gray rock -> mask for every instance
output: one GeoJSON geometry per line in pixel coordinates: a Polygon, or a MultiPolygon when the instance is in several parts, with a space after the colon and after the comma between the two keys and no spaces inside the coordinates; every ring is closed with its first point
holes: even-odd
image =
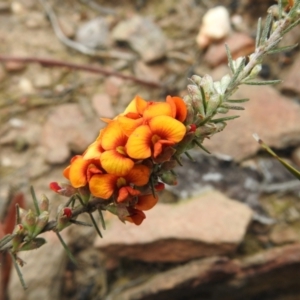
{"type": "Polygon", "coordinates": [[[166,39],[163,33],[159,27],[153,22],[150,19],[139,16],[134,16],[128,20],[122,21],[113,29],[112,33],[112,37],[115,41],[126,42],[130,45],[129,46],[139,54],[144,62],[152,62],[160,59],[164,57],[166,53],[166,39]]]}
{"type": "Polygon", "coordinates": [[[103,18],[99,17],[85,23],[79,27],[76,33],[76,38],[75,36],[76,41],[88,47],[93,49],[102,48],[106,48],[109,44],[109,30],[107,21],[103,18]]]}

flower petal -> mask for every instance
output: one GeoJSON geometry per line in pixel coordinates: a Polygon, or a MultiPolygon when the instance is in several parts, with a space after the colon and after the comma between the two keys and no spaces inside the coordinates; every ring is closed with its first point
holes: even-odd
{"type": "Polygon", "coordinates": [[[160,140],[158,141],[154,144],[153,157],[156,158],[162,153],[163,149],[163,145],[172,146],[174,145],[174,142],[166,140],[160,140]]]}
{"type": "Polygon", "coordinates": [[[85,151],[83,155],[84,159],[88,160],[91,159],[99,159],[99,156],[100,158],[102,152],[104,151],[101,145],[100,141],[96,141],[89,145],[89,146],[86,151],[85,151]]]}
{"type": "Polygon", "coordinates": [[[143,114],[143,118],[146,120],[148,120],[154,117],[162,115],[173,117],[171,105],[169,103],[163,102],[148,102],[148,105],[143,114]]]}
{"type": "Polygon", "coordinates": [[[118,121],[116,120],[114,121],[109,123],[105,129],[104,129],[101,140],[101,144],[104,150],[112,150],[119,146],[125,146],[125,145],[127,141],[127,137],[122,131],[118,121]]]}
{"type": "Polygon", "coordinates": [[[89,183],[89,187],[92,194],[96,197],[102,198],[105,199],[109,199],[112,195],[114,192],[116,188],[116,182],[118,178],[117,176],[110,174],[98,174],[100,175],[95,175],[90,179],[89,183]]]}
{"type": "Polygon", "coordinates": [[[124,175],[124,177],[128,183],[131,183],[137,186],[142,186],[147,184],[149,180],[151,170],[147,167],[144,165],[135,165],[125,177],[124,175]]]}
{"type": "Polygon", "coordinates": [[[125,148],[127,153],[131,158],[138,159],[145,159],[151,156],[151,149],[150,147],[151,143],[151,139],[152,133],[148,125],[141,125],[133,131],[133,132],[129,137],[125,148]]]}
{"type": "Polygon", "coordinates": [[[140,195],[141,192],[132,188],[133,187],[127,186],[123,186],[125,187],[121,187],[118,194],[117,202],[120,202],[118,203],[125,201],[128,197],[129,196],[136,196],[140,195]]]}
{"type": "Polygon", "coordinates": [[[130,136],[134,130],[138,127],[143,123],[143,119],[141,117],[137,119],[135,119],[125,116],[119,116],[118,119],[119,124],[121,129],[126,136],[130,136]]]}
{"type": "Polygon", "coordinates": [[[129,158],[119,153],[115,150],[108,150],[110,151],[106,151],[101,155],[100,160],[102,167],[108,172],[106,173],[113,174],[119,176],[123,176],[127,174],[133,168],[134,164],[134,162],[129,158]]]}
{"type": "Polygon", "coordinates": [[[168,116],[158,116],[149,120],[149,126],[151,131],[156,134],[162,139],[171,141],[176,143],[182,140],[186,132],[186,127],[180,122],[179,121],[168,116]]]}
{"type": "Polygon", "coordinates": [[[87,169],[89,165],[91,162],[91,160],[85,160],[82,156],[78,155],[76,155],[74,161],[73,159],[70,166],[69,175],[69,179],[73,187],[78,188],[86,185],[87,183],[87,179],[86,175],[87,169]]]}
{"type": "Polygon", "coordinates": [[[125,217],[125,221],[126,220],[130,222],[135,224],[136,225],[140,225],[146,217],[146,215],[141,211],[137,209],[131,208],[132,209],[128,209],[130,216],[125,217]]]}
{"type": "Polygon", "coordinates": [[[135,97],[137,112],[141,115],[143,115],[143,113],[146,108],[148,104],[148,102],[144,100],[144,99],[139,96],[137,96],[135,97]]]}
{"type": "Polygon", "coordinates": [[[175,114],[173,117],[181,122],[184,122],[186,118],[187,114],[187,110],[186,105],[183,99],[179,97],[175,97],[167,96],[166,101],[168,103],[173,107],[174,104],[176,108],[176,110],[175,114]]]}
{"type": "Polygon", "coordinates": [[[69,175],[70,177],[69,173],[70,175],[70,165],[66,167],[63,171],[63,176],[69,180],[69,175]]]}
{"type": "Polygon", "coordinates": [[[155,197],[151,194],[147,195],[143,195],[138,197],[138,201],[136,205],[135,206],[136,209],[141,210],[148,210],[154,207],[158,201],[158,196],[155,197]]]}

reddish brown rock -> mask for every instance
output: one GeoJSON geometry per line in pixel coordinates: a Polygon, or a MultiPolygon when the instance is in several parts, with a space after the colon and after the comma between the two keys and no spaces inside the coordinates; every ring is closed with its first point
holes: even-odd
{"type": "Polygon", "coordinates": [[[299,73],[300,65],[300,53],[295,59],[291,67],[286,75],[283,79],[283,81],[281,85],[281,90],[285,93],[296,95],[294,94],[300,95],[300,83],[299,85],[300,79],[300,71],[299,73]]]}
{"type": "Polygon", "coordinates": [[[42,130],[42,139],[41,143],[43,147],[47,149],[47,154],[46,158],[48,163],[63,163],[69,158],[71,151],[78,153],[82,153],[90,143],[92,143],[97,136],[101,126],[100,121],[95,118],[88,120],[85,117],[77,104],[64,104],[53,108],[42,130]]]}
{"type": "Polygon", "coordinates": [[[230,121],[224,131],[215,135],[209,140],[204,141],[204,145],[213,153],[225,154],[231,156],[238,161],[242,160],[256,153],[260,148],[259,144],[254,140],[252,135],[255,133],[270,146],[278,148],[282,148],[300,143],[300,128],[299,124],[300,116],[300,106],[288,98],[283,96],[276,91],[273,87],[267,86],[253,87],[255,86],[242,86],[235,94],[232,99],[250,98],[250,101],[244,104],[245,110],[231,112],[227,115],[239,115],[240,118],[230,121]]]}
{"type": "Polygon", "coordinates": [[[217,255],[234,252],[236,248],[243,238],[248,225],[252,217],[252,211],[245,205],[229,199],[218,192],[209,192],[191,200],[183,201],[179,204],[159,204],[151,210],[147,212],[147,217],[141,226],[135,226],[131,224],[124,225],[116,218],[112,218],[107,225],[108,229],[104,234],[104,239],[96,239],[95,244],[102,251],[109,255],[116,257],[124,257],[151,262],[157,261],[164,262],[180,262],[206,256],[217,255]]]}
{"type": "Polygon", "coordinates": [[[193,261],[153,276],[141,283],[127,289],[119,293],[115,292],[110,295],[110,299],[115,300],[119,299],[126,300],[147,300],[151,299],[160,300],[170,299],[174,300],[189,299],[241,300],[244,299],[264,299],[271,300],[275,299],[280,300],[287,299],[296,300],[300,298],[299,278],[300,256],[300,244],[271,249],[262,252],[248,257],[244,259],[229,259],[225,257],[214,257],[193,261]]]}
{"type": "Polygon", "coordinates": [[[217,44],[212,44],[207,51],[204,57],[205,62],[207,62],[211,67],[215,67],[227,61],[227,56],[224,44],[227,44],[231,52],[233,59],[235,59],[241,56],[246,56],[250,54],[254,51],[255,46],[255,42],[252,38],[247,35],[243,33],[235,33],[231,35],[225,40],[217,44]]]}

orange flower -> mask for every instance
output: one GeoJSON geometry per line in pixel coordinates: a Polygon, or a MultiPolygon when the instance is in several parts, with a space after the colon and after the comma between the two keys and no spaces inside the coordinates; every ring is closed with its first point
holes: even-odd
{"type": "Polygon", "coordinates": [[[134,165],[134,161],[128,157],[125,148],[126,143],[128,138],[123,132],[120,127],[119,123],[116,121],[111,121],[104,130],[101,139],[101,145],[104,151],[100,156],[100,161],[103,168],[110,174],[121,176],[125,175],[132,169],[134,165]]]}
{"type": "Polygon", "coordinates": [[[150,195],[146,195],[138,196],[137,199],[137,203],[133,206],[135,207],[128,207],[127,209],[129,214],[130,215],[125,217],[125,220],[135,224],[140,225],[146,217],[143,211],[148,210],[155,206],[158,200],[158,197],[154,197],[151,193],[150,195]]]}
{"type": "Polygon", "coordinates": [[[181,141],[184,136],[186,132],[186,128],[181,122],[176,120],[169,116],[156,116],[149,120],[147,125],[142,125],[136,128],[133,132],[128,139],[126,146],[126,150],[128,155],[132,158],[137,159],[145,159],[151,156],[156,157],[162,152],[164,146],[171,146],[181,141]]]}
{"type": "Polygon", "coordinates": [[[143,212],[143,211],[133,208],[128,208],[128,212],[130,215],[125,217],[125,220],[135,224],[136,225],[140,225],[146,217],[146,216],[143,212]]]}
{"type": "Polygon", "coordinates": [[[100,165],[99,160],[91,159],[84,159],[82,155],[77,155],[72,158],[70,166],[67,167],[63,172],[64,176],[68,179],[69,179],[73,187],[76,188],[82,187],[86,185],[90,179],[94,174],[101,174],[102,172],[100,165]]]}
{"type": "Polygon", "coordinates": [[[148,210],[154,207],[158,201],[158,196],[155,197],[151,194],[147,195],[144,195],[138,196],[137,202],[134,207],[137,209],[145,211],[146,210],[148,210]]]}
{"type": "Polygon", "coordinates": [[[118,117],[118,121],[124,133],[129,137],[133,131],[142,124],[146,125],[151,118],[163,115],[172,117],[182,122],[186,119],[187,111],[186,106],[183,100],[179,97],[174,97],[168,96],[165,102],[152,102],[154,101],[147,102],[137,95],[131,102],[125,110],[124,114],[123,114],[118,117]]]}
{"type": "Polygon", "coordinates": [[[94,196],[105,199],[108,199],[115,193],[117,197],[117,201],[120,202],[124,201],[129,196],[136,196],[140,194],[140,192],[132,187],[137,186],[143,186],[147,184],[149,180],[150,173],[150,169],[143,165],[136,165],[124,176],[117,176],[113,174],[97,174],[92,177],[89,182],[90,191],[94,196]]]}

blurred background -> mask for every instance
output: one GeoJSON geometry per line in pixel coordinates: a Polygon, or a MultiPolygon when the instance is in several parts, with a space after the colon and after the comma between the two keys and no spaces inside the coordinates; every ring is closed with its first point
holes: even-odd
{"type": "MultiPolygon", "coordinates": [[[[291,51],[266,57],[260,75],[263,80],[281,79],[282,83],[275,86],[243,86],[237,91],[235,99],[250,98],[243,111],[238,111],[239,118],[229,122],[225,130],[204,143],[211,156],[198,149],[190,152],[195,161],[183,160],[183,166],[177,169],[178,186],[166,188],[160,198],[160,204],[147,213],[147,217],[141,226],[121,223],[115,216],[106,215],[107,227],[101,240],[91,227],[72,226],[63,232],[63,236],[78,261],[77,267],[69,260],[55,234],[50,232],[43,234],[48,242],[43,248],[19,255],[27,263],[21,269],[28,289],[24,291],[7,255],[2,255],[0,299],[75,299],[135,300],[183,299],[200,300],[221,299],[285,300],[300,299],[300,288],[298,280],[300,273],[300,184],[278,162],[262,151],[251,135],[256,132],[269,145],[295,166],[300,168],[300,61],[299,46],[291,51]]],[[[67,200],[48,189],[50,181],[64,182],[62,172],[73,155],[82,153],[97,136],[104,124],[99,117],[114,118],[137,94],[147,100],[163,101],[167,95],[186,96],[190,77],[194,74],[201,76],[209,73],[216,81],[229,72],[224,44],[228,44],[234,58],[251,54],[255,48],[256,23],[260,16],[264,21],[267,11],[276,1],[240,0],[212,1],[186,0],[151,1],[143,0],[104,1],[98,0],[0,0],[0,234],[8,233],[14,223],[14,204],[31,207],[30,185],[34,188],[39,199],[45,193],[51,201],[51,210],[54,216],[58,205],[67,200]]],[[[296,27],[283,38],[282,45],[290,45],[300,42],[300,29],[296,27]]],[[[84,215],[79,220],[88,221],[84,215]]]]}

